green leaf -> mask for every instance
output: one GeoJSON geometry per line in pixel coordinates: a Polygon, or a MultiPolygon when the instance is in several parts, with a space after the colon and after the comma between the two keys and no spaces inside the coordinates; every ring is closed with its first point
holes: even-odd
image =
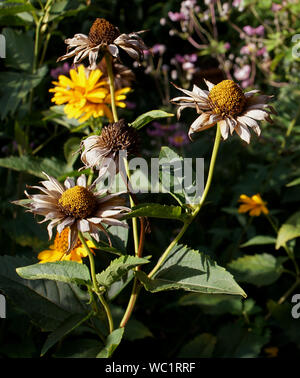
{"type": "Polygon", "coordinates": [[[131,269],[139,265],[149,263],[149,260],[146,259],[128,255],[124,255],[112,261],[110,265],[102,272],[96,275],[97,282],[102,286],[109,288],[113,283],[118,281],[131,269]]]}
{"type": "Polygon", "coordinates": [[[199,203],[204,187],[204,182],[202,173],[204,170],[204,160],[198,159],[196,163],[197,165],[197,176],[196,174],[190,165],[186,166],[186,162],[184,162],[183,158],[170,148],[165,146],[162,146],[159,156],[159,164],[161,168],[160,173],[160,182],[162,189],[160,188],[163,192],[166,192],[173,196],[181,206],[184,204],[194,204],[199,203]],[[192,183],[186,179],[191,179],[192,183]],[[187,172],[189,168],[191,172],[187,172]],[[190,178],[189,175],[193,176],[190,178]]]}
{"type": "Polygon", "coordinates": [[[58,358],[95,358],[101,349],[102,349],[103,345],[98,339],[91,339],[80,337],[79,342],[75,342],[71,338],[64,341],[58,350],[54,352],[53,357],[58,358]]]}
{"type": "Polygon", "coordinates": [[[76,153],[79,149],[81,139],[77,137],[71,137],[65,142],[63,147],[64,153],[65,158],[67,162],[67,168],[68,170],[72,170],[73,166],[77,159],[79,155],[79,153],[76,153]]]}
{"type": "MultiPolygon", "coordinates": [[[[4,222],[2,218],[1,226],[9,236],[13,240],[18,244],[22,246],[27,246],[36,251],[40,251],[49,247],[49,237],[46,228],[41,224],[37,223],[33,215],[25,212],[21,208],[15,219],[13,218],[5,219],[4,222]]],[[[28,203],[31,201],[30,200],[20,200],[20,205],[23,201],[24,206],[28,208],[28,203]]]]}
{"type": "Polygon", "coordinates": [[[273,236],[257,235],[241,245],[240,246],[241,248],[256,245],[260,245],[275,244],[276,242],[276,238],[272,237],[273,236]]]}
{"type": "Polygon", "coordinates": [[[182,212],[182,208],[179,206],[175,206],[163,205],[155,203],[143,203],[145,204],[140,204],[132,208],[132,211],[124,216],[122,219],[130,219],[136,217],[149,217],[169,219],[179,220],[183,221],[189,216],[182,212]]]}
{"type": "Polygon", "coordinates": [[[124,326],[123,328],[119,328],[113,331],[107,338],[106,344],[105,346],[100,352],[97,356],[97,358],[107,358],[111,357],[113,353],[120,343],[122,339],[124,332],[124,326]]]}
{"type": "Polygon", "coordinates": [[[219,315],[229,313],[235,315],[241,315],[243,311],[243,304],[240,297],[231,296],[222,294],[214,294],[216,295],[194,293],[190,293],[180,298],[179,303],[180,305],[187,306],[194,305],[199,306],[204,313],[215,315],[219,315]]]}
{"type": "Polygon", "coordinates": [[[135,273],[148,291],[156,292],[173,289],[181,289],[200,293],[217,294],[229,294],[247,296],[242,289],[235,281],[231,274],[223,268],[219,266],[206,255],[198,251],[193,250],[184,245],[177,245],[172,250],[166,260],[150,280],[144,272],[138,271],[135,273]]]}
{"type": "Polygon", "coordinates": [[[113,301],[122,291],[126,286],[130,283],[134,276],[134,272],[131,270],[126,273],[126,274],[122,276],[122,278],[117,281],[114,282],[108,289],[106,295],[107,293],[107,298],[111,301],[113,301]]]}
{"type": "Polygon", "coordinates": [[[264,253],[262,254],[250,255],[246,255],[237,259],[233,261],[228,264],[228,269],[235,277],[237,281],[241,282],[245,282],[253,284],[259,287],[261,286],[268,285],[273,283],[279,278],[282,273],[283,268],[282,265],[282,258],[276,258],[270,254],[264,253]]]}
{"type": "Polygon", "coordinates": [[[143,339],[147,337],[153,337],[153,335],[151,332],[144,324],[137,320],[131,318],[128,322],[125,328],[124,339],[131,341],[137,340],[139,339],[143,339]]]}
{"type": "Polygon", "coordinates": [[[68,283],[74,283],[80,285],[91,285],[91,280],[89,270],[87,266],[83,264],[73,261],[61,261],[57,262],[40,263],[17,268],[16,270],[20,277],[27,279],[33,280],[46,279],[68,283]]]}
{"type": "MultiPolygon", "coordinates": [[[[124,335],[124,339],[131,341],[148,337],[153,337],[153,335],[149,329],[141,322],[137,320],[132,316],[127,323],[125,329],[124,335]]],[[[120,324],[121,321],[123,317],[125,310],[124,308],[111,304],[110,307],[113,318],[114,324],[120,324]]]]}
{"type": "Polygon", "coordinates": [[[137,129],[140,129],[150,122],[156,119],[170,117],[174,116],[174,114],[165,112],[166,111],[158,110],[151,110],[153,111],[149,111],[139,116],[135,121],[128,125],[137,129]]]}
{"type": "Polygon", "coordinates": [[[300,177],[297,178],[293,180],[287,184],[286,183],[286,187],[290,187],[298,185],[300,185],[300,177]]]}
{"type": "Polygon", "coordinates": [[[120,251],[124,253],[126,253],[127,242],[128,242],[129,229],[124,227],[114,226],[110,226],[107,230],[110,236],[112,243],[113,246],[120,251]]]}
{"type": "Polygon", "coordinates": [[[47,67],[45,66],[39,69],[35,75],[22,72],[23,73],[15,72],[1,72],[0,75],[0,94],[1,92],[0,103],[1,119],[4,119],[9,113],[12,115],[15,113],[18,107],[22,100],[26,97],[28,93],[40,83],[47,72],[47,67]]]}
{"type": "Polygon", "coordinates": [[[300,237],[300,212],[297,212],[291,216],[280,228],[278,232],[276,244],[276,249],[278,249],[286,244],[289,240],[294,239],[298,237],[300,237]]]}
{"type": "Polygon", "coordinates": [[[63,322],[58,328],[49,335],[48,336],[42,348],[41,352],[41,356],[42,356],[54,345],[65,336],[71,332],[79,326],[84,322],[89,319],[92,314],[92,312],[84,316],[81,314],[76,314],[72,315],[64,321],[63,322]]]}
{"type": "Polygon", "coordinates": [[[5,62],[8,67],[11,67],[17,70],[21,70],[25,71],[32,72],[32,67],[34,55],[34,43],[33,34],[29,32],[18,32],[17,30],[9,28],[4,28],[2,33],[5,37],[6,41],[6,58],[5,62]]]}
{"type": "Polygon", "coordinates": [[[51,158],[41,158],[30,156],[21,156],[23,157],[15,156],[9,156],[11,157],[1,158],[0,161],[0,166],[6,168],[24,172],[28,173],[37,177],[45,179],[45,175],[42,173],[43,171],[50,175],[50,176],[57,177],[63,173],[67,168],[65,164],[59,160],[53,157],[51,158]]]}
{"type": "Polygon", "coordinates": [[[18,1],[13,2],[9,1],[5,1],[0,3],[0,12],[1,16],[5,16],[17,14],[23,12],[36,10],[35,9],[31,4],[27,3],[29,2],[26,3],[22,1],[18,1]]]}
{"type": "Polygon", "coordinates": [[[231,322],[231,323],[226,325],[221,328],[217,335],[217,341],[214,354],[214,357],[221,358],[250,358],[257,357],[260,353],[262,347],[268,343],[270,339],[270,333],[268,329],[262,333],[255,329],[248,327],[242,327],[240,324],[231,322]]]}
{"type": "Polygon", "coordinates": [[[63,321],[67,319],[70,315],[79,314],[86,314],[88,310],[86,303],[89,301],[89,295],[78,288],[78,286],[61,282],[48,280],[32,280],[22,279],[16,272],[16,268],[21,266],[33,264],[34,260],[19,256],[14,257],[10,256],[0,256],[0,289],[16,306],[24,311],[31,318],[33,322],[39,326],[45,331],[52,331],[61,325],[63,321]]]}
{"type": "Polygon", "coordinates": [[[214,335],[207,333],[202,333],[182,347],[178,355],[179,358],[208,358],[212,357],[212,356],[215,346],[217,339],[214,335]]]}

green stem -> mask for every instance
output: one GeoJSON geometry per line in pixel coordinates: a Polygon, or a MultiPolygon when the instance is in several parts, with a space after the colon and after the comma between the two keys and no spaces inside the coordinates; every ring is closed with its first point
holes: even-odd
{"type": "Polygon", "coordinates": [[[206,198],[210,188],[212,180],[217,155],[221,139],[221,133],[219,123],[217,126],[217,130],[211,158],[208,175],[207,181],[200,201],[198,205],[194,207],[194,211],[188,221],[185,222],[182,228],[179,233],[167,248],[155,266],[152,270],[148,275],[148,278],[151,278],[157,271],[166,259],[172,249],[179,241],[186,231],[187,229],[199,212],[206,198]]]}
{"type": "Polygon", "coordinates": [[[111,105],[114,122],[117,122],[118,120],[118,116],[116,108],[115,99],[114,81],[114,77],[112,69],[112,66],[111,57],[109,53],[105,53],[105,57],[107,69],[108,76],[109,80],[109,84],[111,100],[111,105]]]}
{"type": "MultiPolygon", "coordinates": [[[[139,244],[138,230],[137,223],[137,218],[133,217],[135,218],[132,218],[133,232],[134,241],[135,255],[138,256],[139,244]]],[[[131,176],[130,173],[128,161],[125,157],[123,160],[127,176],[129,181],[131,176]]],[[[135,206],[135,203],[130,192],[129,191],[130,206],[133,207],[135,206]]]]}
{"type": "Polygon", "coordinates": [[[128,303],[127,308],[120,323],[120,328],[125,327],[132,313],[137,299],[141,288],[142,287],[140,283],[138,281],[136,277],[134,279],[133,287],[129,302],[128,303]]]}
{"type": "Polygon", "coordinates": [[[114,331],[114,326],[112,317],[110,309],[104,298],[100,292],[99,289],[96,278],[95,268],[95,264],[93,254],[87,244],[82,234],[79,230],[78,234],[79,238],[87,253],[89,258],[90,264],[90,268],[93,286],[93,289],[97,295],[105,310],[108,320],[110,333],[114,331]]]}

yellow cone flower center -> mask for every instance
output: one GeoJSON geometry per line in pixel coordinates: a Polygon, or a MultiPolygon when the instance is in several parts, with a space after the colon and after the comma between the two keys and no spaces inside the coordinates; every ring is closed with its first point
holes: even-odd
{"type": "MultiPolygon", "coordinates": [[[[69,228],[65,228],[60,234],[57,232],[54,242],[54,248],[55,250],[65,254],[68,250],[68,242],[69,228]]],[[[72,249],[74,249],[80,246],[81,244],[79,238],[74,248],[72,249]]]]}
{"type": "Polygon", "coordinates": [[[223,116],[236,116],[242,112],[245,106],[246,102],[246,98],[242,90],[236,83],[231,80],[224,80],[212,88],[209,93],[209,97],[214,114],[220,114],[223,116]]]}
{"type": "Polygon", "coordinates": [[[74,186],[63,193],[59,200],[59,205],[62,211],[68,216],[74,217],[78,219],[86,218],[91,216],[97,205],[97,201],[95,196],[89,190],[84,187],[80,186],[74,186]]]}
{"type": "Polygon", "coordinates": [[[97,46],[101,44],[110,44],[114,42],[114,41],[120,34],[117,28],[109,22],[106,20],[102,18],[97,18],[90,29],[89,34],[89,39],[91,47],[97,46]]]}

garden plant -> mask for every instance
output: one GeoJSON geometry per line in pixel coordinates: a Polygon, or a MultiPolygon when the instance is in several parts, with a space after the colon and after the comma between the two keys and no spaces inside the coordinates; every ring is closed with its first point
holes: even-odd
{"type": "Polygon", "coordinates": [[[300,116],[300,1],[238,0],[131,1],[111,0],[5,0],[0,3],[1,53],[0,92],[1,148],[0,164],[1,190],[0,316],[0,357],[79,358],[145,358],[146,349],[148,358],[297,357],[300,346],[300,266],[300,194],[300,116]]]}

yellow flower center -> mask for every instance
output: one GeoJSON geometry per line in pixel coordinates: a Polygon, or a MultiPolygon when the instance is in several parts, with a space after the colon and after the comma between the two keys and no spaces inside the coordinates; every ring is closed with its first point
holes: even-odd
{"type": "Polygon", "coordinates": [[[97,201],[95,196],[89,190],[84,187],[80,186],[74,186],[63,193],[59,200],[59,205],[63,213],[64,213],[68,216],[74,217],[78,219],[87,218],[92,214],[95,209],[97,205],[97,201]]]}
{"type": "Polygon", "coordinates": [[[90,29],[88,38],[89,36],[90,46],[92,47],[97,46],[101,44],[108,44],[106,45],[113,43],[114,41],[120,34],[117,28],[109,22],[106,20],[102,18],[97,18],[90,29]]]}
{"type": "Polygon", "coordinates": [[[242,90],[236,83],[231,80],[224,80],[213,87],[209,93],[209,98],[211,103],[212,109],[215,114],[220,114],[223,116],[235,116],[243,112],[246,102],[246,98],[242,90]]]}
{"type": "MultiPolygon", "coordinates": [[[[65,228],[60,234],[57,232],[54,242],[54,248],[55,250],[65,254],[67,252],[68,248],[68,242],[69,228],[65,228]]],[[[78,248],[81,244],[79,238],[76,244],[73,249],[78,248]]]]}

